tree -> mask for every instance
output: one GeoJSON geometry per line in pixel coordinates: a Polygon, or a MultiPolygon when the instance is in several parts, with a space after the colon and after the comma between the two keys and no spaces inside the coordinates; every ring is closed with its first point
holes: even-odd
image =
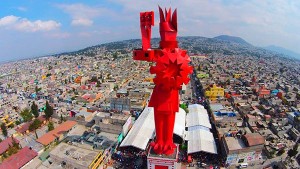
{"type": "Polygon", "coordinates": [[[48,124],[48,131],[50,131],[54,129],[54,125],[53,122],[50,121],[48,124]]]}
{"type": "Polygon", "coordinates": [[[100,87],[101,84],[99,80],[98,79],[96,86],[96,87],[100,87]]]}
{"type": "Polygon", "coordinates": [[[33,115],[37,118],[39,115],[38,107],[35,103],[34,100],[31,106],[31,111],[33,115]]]}
{"type": "Polygon", "coordinates": [[[1,126],[2,133],[6,138],[8,134],[6,125],[3,123],[2,122],[1,126]]]}
{"type": "Polygon", "coordinates": [[[30,124],[29,129],[31,131],[33,131],[37,129],[41,126],[42,122],[40,120],[36,119],[30,124]]]}
{"type": "Polygon", "coordinates": [[[12,146],[15,148],[20,149],[20,147],[18,143],[16,142],[15,137],[14,139],[12,135],[11,139],[12,137],[12,146]]]}
{"type": "Polygon", "coordinates": [[[64,119],[61,113],[60,120],[61,124],[62,123],[64,119]]]}
{"type": "Polygon", "coordinates": [[[25,122],[30,121],[32,120],[33,116],[29,109],[28,108],[24,108],[26,109],[22,110],[20,114],[23,119],[25,122]]]}
{"type": "Polygon", "coordinates": [[[97,82],[98,80],[96,76],[94,76],[91,78],[91,82],[97,82]]]}
{"type": "Polygon", "coordinates": [[[39,93],[37,92],[41,91],[42,88],[38,88],[38,86],[35,86],[35,93],[39,93]]]}
{"type": "Polygon", "coordinates": [[[15,122],[16,126],[17,125],[21,124],[21,122],[22,121],[18,120],[16,121],[15,122]]]}
{"type": "Polygon", "coordinates": [[[296,143],[293,148],[294,149],[290,149],[288,152],[288,156],[292,157],[296,155],[297,155],[298,151],[298,143],[296,143]]]}
{"type": "Polygon", "coordinates": [[[46,102],[46,107],[44,111],[46,118],[47,119],[49,119],[53,114],[53,109],[49,104],[47,100],[46,102]]]}
{"type": "Polygon", "coordinates": [[[280,149],[277,154],[277,156],[281,156],[284,152],[285,154],[285,150],[284,149],[280,149]]]}

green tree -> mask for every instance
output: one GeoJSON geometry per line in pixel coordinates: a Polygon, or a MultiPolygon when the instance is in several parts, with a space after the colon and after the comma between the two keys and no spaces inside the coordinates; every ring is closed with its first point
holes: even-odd
{"type": "Polygon", "coordinates": [[[91,82],[97,82],[98,80],[96,76],[94,76],[91,78],[91,82]]]}
{"type": "Polygon", "coordinates": [[[101,84],[99,80],[98,79],[96,86],[96,87],[100,87],[101,84]]]}
{"type": "Polygon", "coordinates": [[[18,152],[18,148],[17,148],[13,146],[9,145],[9,147],[7,151],[8,156],[10,156],[18,152]]]}
{"type": "Polygon", "coordinates": [[[38,107],[35,103],[34,100],[31,106],[31,111],[33,115],[37,118],[39,115],[38,107]]]}
{"type": "Polygon", "coordinates": [[[288,156],[292,157],[296,155],[297,155],[298,151],[298,143],[296,143],[293,148],[294,149],[290,149],[288,152],[288,156]]]}
{"type": "Polygon", "coordinates": [[[31,121],[33,117],[33,116],[29,109],[28,108],[24,108],[26,109],[22,110],[20,114],[23,119],[23,120],[27,122],[27,121],[31,121]]]}
{"type": "Polygon", "coordinates": [[[54,125],[53,122],[50,121],[48,124],[48,131],[50,131],[54,129],[54,125]]]}
{"type": "Polygon", "coordinates": [[[21,124],[21,122],[22,121],[18,120],[16,121],[15,122],[16,126],[17,125],[21,124]]]}
{"type": "Polygon", "coordinates": [[[20,149],[20,147],[18,143],[16,142],[15,138],[11,137],[12,139],[12,146],[17,149],[20,149]]]}
{"type": "Polygon", "coordinates": [[[38,86],[35,86],[35,93],[39,93],[37,92],[41,91],[42,88],[38,88],[38,86]]]}
{"type": "Polygon", "coordinates": [[[46,102],[46,107],[44,111],[46,118],[47,119],[49,119],[53,114],[53,109],[49,104],[47,100],[46,102]]]}
{"type": "Polygon", "coordinates": [[[61,113],[60,120],[61,124],[62,123],[64,119],[61,113]]]}
{"type": "Polygon", "coordinates": [[[30,131],[34,131],[40,127],[42,123],[40,120],[36,119],[30,124],[29,129],[30,131]]]}
{"type": "Polygon", "coordinates": [[[1,126],[2,133],[6,138],[8,134],[6,125],[3,123],[2,122],[1,126]]]}
{"type": "Polygon", "coordinates": [[[280,149],[277,154],[277,156],[281,156],[284,152],[285,154],[285,150],[284,149],[280,149]]]}

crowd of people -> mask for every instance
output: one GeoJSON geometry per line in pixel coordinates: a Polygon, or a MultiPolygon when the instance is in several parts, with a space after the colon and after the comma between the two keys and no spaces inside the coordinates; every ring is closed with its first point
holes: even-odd
{"type": "Polygon", "coordinates": [[[147,168],[147,155],[145,151],[143,151],[128,147],[128,148],[118,151],[112,155],[112,159],[115,160],[115,167],[120,169],[124,168],[140,169],[147,168]]]}
{"type": "Polygon", "coordinates": [[[212,165],[216,167],[214,168],[217,168],[221,166],[224,167],[225,165],[225,161],[222,157],[221,155],[205,153],[203,152],[198,152],[200,153],[196,153],[192,155],[193,161],[198,163],[196,164],[203,167],[207,166],[211,166],[212,165]]]}

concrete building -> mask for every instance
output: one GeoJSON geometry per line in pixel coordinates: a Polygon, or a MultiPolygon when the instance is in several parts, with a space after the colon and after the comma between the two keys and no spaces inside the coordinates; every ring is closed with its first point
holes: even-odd
{"type": "Polygon", "coordinates": [[[94,117],[95,123],[95,125],[99,126],[101,131],[107,132],[109,133],[118,134],[122,133],[125,135],[126,135],[132,123],[130,115],[118,114],[108,113],[100,112],[94,117]]]}
{"type": "Polygon", "coordinates": [[[226,157],[226,164],[229,165],[233,165],[241,163],[249,162],[261,159],[262,149],[263,151],[265,141],[264,137],[257,133],[252,133],[244,135],[240,138],[236,137],[223,137],[221,141],[222,146],[224,151],[223,152],[226,157]]]}
{"type": "Polygon", "coordinates": [[[65,143],[60,143],[59,145],[52,150],[49,154],[51,159],[57,163],[61,163],[62,165],[67,166],[73,168],[81,169],[85,169],[94,167],[96,160],[96,162],[102,159],[96,159],[101,155],[98,155],[103,153],[99,152],[71,145],[69,145],[65,143]]]}

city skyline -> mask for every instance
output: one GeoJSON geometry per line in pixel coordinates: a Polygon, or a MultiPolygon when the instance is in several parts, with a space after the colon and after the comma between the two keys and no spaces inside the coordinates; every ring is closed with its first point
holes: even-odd
{"type": "MultiPolygon", "coordinates": [[[[158,10],[157,5],[164,7],[178,8],[180,14],[178,18],[180,32],[179,36],[196,36],[213,37],[223,34],[241,37],[255,46],[263,46],[274,45],[283,47],[294,51],[300,54],[300,49],[296,48],[300,41],[299,32],[300,24],[296,21],[300,16],[300,3],[296,1],[265,1],[263,2],[255,0],[246,2],[237,0],[233,1],[222,0],[197,2],[192,0],[188,1],[169,1],[165,2],[157,1],[128,1],[124,0],[96,1],[54,1],[48,2],[32,0],[28,2],[16,1],[11,2],[6,0],[0,8],[0,61],[5,61],[15,59],[19,59],[68,51],[71,51],[102,43],[120,40],[139,38],[138,18],[140,11],[158,10]]],[[[158,16],[155,16],[155,26],[153,31],[154,37],[158,37],[158,16]]]]}

